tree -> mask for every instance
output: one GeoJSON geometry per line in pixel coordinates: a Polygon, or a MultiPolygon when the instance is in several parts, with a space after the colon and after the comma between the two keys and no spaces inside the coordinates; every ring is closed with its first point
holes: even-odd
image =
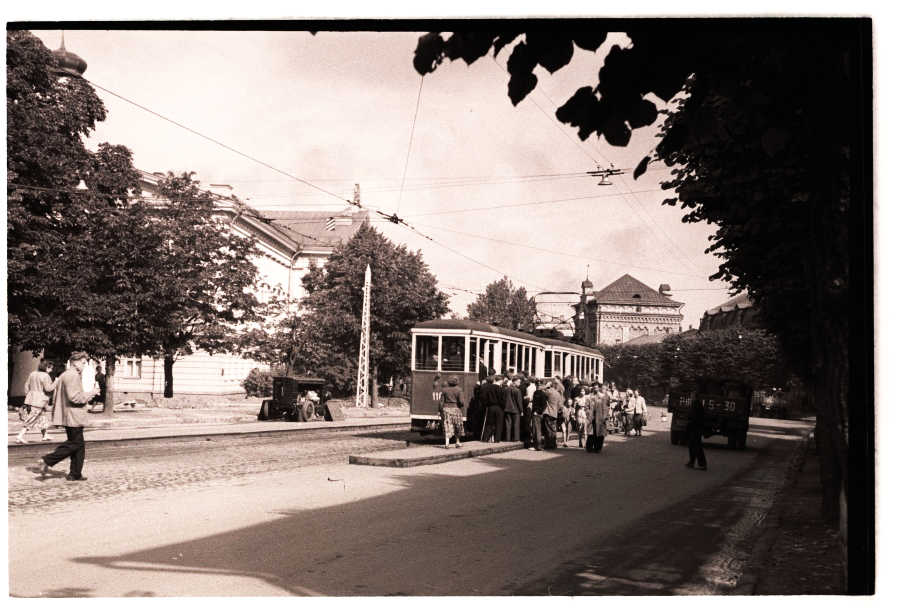
{"type": "Polygon", "coordinates": [[[149,324],[147,330],[155,344],[152,353],[162,356],[164,361],[164,397],[172,397],[174,390],[173,367],[177,359],[198,349],[211,353],[238,351],[243,325],[259,320],[259,303],[255,296],[257,269],[251,257],[257,252],[254,240],[234,232],[230,223],[218,210],[211,194],[200,190],[191,173],[176,175],[170,172],[158,185],[164,202],[154,209],[153,235],[155,248],[145,253],[148,285],[144,288],[145,315],[149,324]]]}
{"type": "Polygon", "coordinates": [[[79,78],[55,72],[56,58],[34,37],[26,32],[7,32],[8,178],[8,227],[7,242],[10,363],[17,349],[25,349],[63,363],[71,350],[82,349],[107,363],[106,413],[112,414],[113,373],[117,354],[142,353],[148,346],[145,320],[138,314],[141,297],[141,268],[150,224],[146,206],[131,201],[131,194],[138,190],[138,177],[128,148],[102,143],[94,153],[85,148],[81,138],[92,131],[96,121],[105,118],[105,109],[91,87],[79,78]]]}
{"type": "Polygon", "coordinates": [[[526,332],[533,332],[535,323],[536,311],[534,298],[528,298],[525,287],[515,288],[510,280],[505,277],[488,285],[483,292],[477,296],[475,301],[467,306],[468,318],[506,328],[526,332]]]}
{"type": "Polygon", "coordinates": [[[58,358],[77,348],[87,351],[92,357],[106,360],[107,389],[105,411],[112,414],[113,376],[118,355],[164,355],[167,359],[167,395],[172,396],[171,365],[176,355],[197,346],[212,351],[232,347],[236,320],[254,320],[255,298],[250,293],[256,271],[250,259],[252,241],[234,235],[218,216],[209,195],[201,194],[188,176],[169,176],[162,184],[162,195],[171,199],[167,205],[153,205],[140,199],[139,177],[128,148],[103,143],[93,152],[86,149],[82,140],[106,114],[102,103],[86,80],[56,72],[56,59],[37,38],[24,31],[7,32],[8,184],[8,227],[7,242],[10,363],[18,348],[58,358]]]}
{"type": "Polygon", "coordinates": [[[403,246],[396,246],[370,226],[365,225],[347,242],[337,247],[321,269],[313,269],[302,281],[308,295],[303,301],[303,309],[298,320],[287,319],[282,322],[297,329],[291,337],[293,353],[283,344],[280,353],[293,358],[301,368],[311,370],[326,378],[338,392],[350,392],[355,387],[358,359],[365,266],[370,264],[372,275],[370,314],[370,355],[373,377],[377,381],[385,381],[393,376],[408,374],[411,347],[410,330],[417,322],[440,317],[448,311],[448,297],[438,290],[436,279],[429,271],[420,252],[412,253],[403,246]]]}
{"type": "Polygon", "coordinates": [[[23,328],[42,314],[45,296],[36,284],[42,279],[38,267],[57,253],[48,251],[49,246],[63,241],[67,235],[66,219],[71,216],[78,196],[76,188],[90,163],[90,156],[81,139],[92,132],[96,122],[105,119],[105,108],[93,89],[79,78],[57,76],[57,60],[36,37],[24,31],[7,31],[7,297],[10,362],[16,348],[32,343],[31,333],[23,328]]]}
{"type": "MultiPolygon", "coordinates": [[[[595,133],[616,147],[628,144],[632,130],[654,123],[660,111],[667,117],[656,150],[634,169],[635,178],[645,172],[650,161],[661,160],[673,170],[673,179],[663,184],[678,195],[663,202],[688,209],[684,222],[712,222],[717,228],[708,251],[724,260],[714,277],[729,281],[736,292],[745,288],[813,390],[816,407],[825,515],[835,520],[844,512],[841,498],[847,498],[848,464],[849,278],[848,231],[850,209],[872,202],[864,176],[872,155],[863,135],[871,132],[871,87],[867,92],[865,66],[871,66],[871,22],[862,20],[795,21],[690,22],[625,22],[630,46],[613,45],[599,69],[597,83],[580,88],[555,112],[558,119],[577,128],[582,140],[595,133]],[[650,93],[671,106],[659,108],[650,93]]],[[[572,31],[498,32],[459,32],[445,38],[436,32],[420,37],[413,65],[424,76],[446,59],[463,59],[469,64],[518,40],[507,63],[510,100],[517,105],[537,84],[536,65],[552,73],[571,61],[575,46],[594,52],[607,39],[606,22],[580,22],[572,31]]]]}
{"type": "Polygon", "coordinates": [[[605,366],[605,380],[615,382],[620,387],[636,387],[648,394],[652,388],[660,398],[670,386],[699,377],[739,380],[755,388],[785,386],[789,377],[785,358],[777,337],[767,331],[758,329],[731,328],[722,330],[704,331],[690,336],[674,335],[658,343],[634,345],[620,344],[603,347],[605,366]]]}

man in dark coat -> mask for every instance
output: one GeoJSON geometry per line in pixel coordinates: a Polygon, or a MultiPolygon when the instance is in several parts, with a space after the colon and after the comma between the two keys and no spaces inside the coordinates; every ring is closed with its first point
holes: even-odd
{"type": "Polygon", "coordinates": [[[702,442],[704,411],[702,403],[699,399],[694,399],[691,403],[688,419],[687,428],[689,455],[689,462],[684,465],[690,468],[695,468],[695,461],[699,470],[707,470],[707,463],[702,442]]]}
{"type": "Polygon", "coordinates": [[[531,403],[532,409],[532,422],[531,426],[532,446],[528,449],[539,451],[543,450],[542,434],[543,416],[548,405],[548,398],[543,385],[537,387],[533,395],[531,403]]]}
{"type": "Polygon", "coordinates": [[[486,441],[493,437],[495,442],[500,442],[503,428],[505,401],[505,397],[499,384],[503,377],[497,374],[494,378],[483,385],[480,395],[481,402],[485,410],[485,423],[481,440],[486,441]]]}
{"type": "Polygon", "coordinates": [[[519,379],[515,378],[508,384],[506,402],[504,410],[504,431],[503,440],[509,442],[519,442],[520,420],[523,410],[523,404],[522,395],[519,388],[519,379]]]}

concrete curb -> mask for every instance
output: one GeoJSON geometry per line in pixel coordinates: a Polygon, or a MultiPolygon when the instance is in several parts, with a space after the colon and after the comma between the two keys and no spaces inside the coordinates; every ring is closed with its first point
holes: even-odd
{"type": "MultiPolygon", "coordinates": [[[[284,435],[301,435],[332,430],[353,432],[381,428],[401,430],[408,429],[409,421],[405,418],[371,418],[375,421],[323,422],[289,423],[283,422],[266,422],[261,425],[257,422],[246,423],[192,424],[179,424],[142,427],[100,429],[86,428],[86,432],[90,435],[87,440],[92,445],[123,443],[149,442],[163,440],[187,440],[210,437],[244,437],[279,434],[284,435]],[[98,437],[90,433],[106,434],[108,438],[98,437]]],[[[51,441],[31,441],[23,445],[16,443],[14,435],[10,434],[8,445],[8,452],[26,451],[32,448],[58,444],[62,439],[58,436],[51,441]]]]}
{"type": "Polygon", "coordinates": [[[349,464],[404,468],[435,464],[511,451],[524,448],[521,442],[517,442],[490,444],[488,446],[469,449],[465,447],[446,449],[436,447],[428,447],[425,455],[411,455],[407,456],[399,455],[384,457],[387,453],[422,452],[423,448],[419,447],[402,450],[380,452],[381,455],[374,454],[354,455],[349,456],[349,464]]]}
{"type": "Polygon", "coordinates": [[[749,569],[743,573],[737,585],[729,594],[734,595],[754,595],[760,577],[759,568],[764,562],[764,557],[769,554],[778,536],[780,524],[780,516],[783,510],[783,502],[785,494],[793,487],[796,482],[814,433],[811,431],[801,439],[791,456],[782,485],[777,491],[772,505],[761,526],[762,531],[750,552],[750,559],[746,562],[749,569]]]}

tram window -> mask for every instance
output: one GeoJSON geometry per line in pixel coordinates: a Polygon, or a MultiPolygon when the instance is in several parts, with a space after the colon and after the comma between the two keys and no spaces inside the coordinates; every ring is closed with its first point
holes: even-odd
{"type": "Polygon", "coordinates": [[[478,372],[478,340],[475,338],[470,338],[469,343],[469,361],[468,372],[478,372]]]}
{"type": "Polygon", "coordinates": [[[533,377],[537,375],[537,348],[531,347],[531,354],[530,373],[533,377]]]}
{"type": "Polygon", "coordinates": [[[501,344],[501,372],[506,372],[508,365],[508,359],[509,355],[508,342],[504,341],[501,344]]]}
{"type": "Polygon", "coordinates": [[[526,375],[529,374],[530,368],[530,360],[531,348],[525,346],[523,356],[523,365],[522,369],[526,375]]]}
{"type": "Polygon", "coordinates": [[[545,352],[544,355],[544,377],[548,378],[553,376],[553,371],[552,367],[553,361],[553,354],[545,352]]]}
{"type": "Polygon", "coordinates": [[[437,370],[438,366],[438,337],[433,336],[417,335],[416,342],[415,366],[417,370],[437,370]]]}
{"type": "Polygon", "coordinates": [[[523,370],[524,368],[523,352],[524,346],[518,344],[517,349],[517,357],[516,362],[517,366],[517,370],[523,370]]]}
{"type": "Polygon", "coordinates": [[[561,354],[554,351],[553,356],[553,374],[557,374],[561,373],[561,354]]]}
{"type": "Polygon", "coordinates": [[[460,337],[444,336],[442,343],[442,371],[449,371],[458,372],[464,370],[464,355],[465,337],[460,337]]]}

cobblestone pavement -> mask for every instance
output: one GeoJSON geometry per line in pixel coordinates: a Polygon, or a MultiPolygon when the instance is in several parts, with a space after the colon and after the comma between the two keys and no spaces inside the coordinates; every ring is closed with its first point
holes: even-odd
{"type": "Polygon", "coordinates": [[[300,435],[265,435],[245,437],[226,436],[222,437],[211,436],[204,439],[168,439],[151,442],[103,444],[92,445],[88,438],[84,471],[89,481],[78,483],[65,481],[68,459],[56,465],[51,475],[42,478],[36,469],[37,457],[10,457],[8,473],[8,507],[10,512],[30,512],[63,509],[70,500],[93,500],[161,488],[209,486],[258,474],[294,470],[307,466],[332,462],[345,462],[350,453],[379,451],[404,447],[408,441],[419,441],[420,435],[392,426],[386,426],[362,431],[326,431],[300,435]]]}
{"type": "Polygon", "coordinates": [[[839,532],[824,521],[821,512],[821,489],[818,458],[815,454],[814,443],[810,443],[795,479],[782,496],[776,511],[769,518],[773,520],[772,526],[777,535],[772,536],[771,544],[764,548],[751,567],[759,573],[753,593],[759,595],[839,595],[845,592],[843,578],[843,561],[839,532]]]}

